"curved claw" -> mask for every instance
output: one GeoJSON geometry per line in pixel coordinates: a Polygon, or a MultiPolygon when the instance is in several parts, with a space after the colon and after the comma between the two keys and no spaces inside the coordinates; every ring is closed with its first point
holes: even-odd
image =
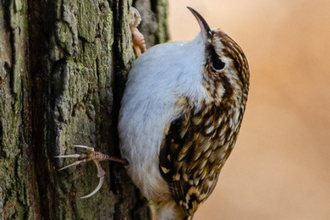
{"type": "Polygon", "coordinates": [[[140,55],[146,51],[146,45],[145,40],[143,35],[137,28],[141,21],[141,16],[139,12],[136,8],[132,7],[130,9],[130,27],[134,49],[138,58],[140,55]]]}
{"type": "Polygon", "coordinates": [[[88,198],[92,196],[98,192],[102,186],[104,182],[104,176],[100,177],[99,183],[97,187],[93,190],[95,191],[93,191],[87,195],[80,197],[82,199],[88,198]]]}
{"type": "Polygon", "coordinates": [[[89,150],[94,151],[94,148],[92,147],[87,146],[83,145],[74,145],[74,147],[79,148],[81,148],[89,150]]]}
{"type": "Polygon", "coordinates": [[[78,148],[82,148],[87,150],[87,154],[79,154],[63,155],[55,156],[55,158],[78,158],[78,161],[75,162],[61,168],[58,170],[63,170],[76,165],[90,161],[94,162],[97,168],[97,177],[99,178],[99,182],[97,187],[92,192],[87,195],[81,197],[81,199],[89,198],[98,192],[102,186],[104,182],[105,171],[103,169],[100,164],[100,161],[105,161],[105,160],[109,161],[113,161],[125,164],[126,165],[128,164],[127,160],[120,158],[115,158],[99,152],[96,152],[93,147],[89,147],[84,145],[74,145],[74,147],[78,148]]]}
{"type": "Polygon", "coordinates": [[[58,171],[64,170],[70,167],[71,167],[75,166],[84,162],[85,161],[79,160],[81,161],[77,161],[66,166],[61,168],[62,169],[58,169],[58,171]]]}

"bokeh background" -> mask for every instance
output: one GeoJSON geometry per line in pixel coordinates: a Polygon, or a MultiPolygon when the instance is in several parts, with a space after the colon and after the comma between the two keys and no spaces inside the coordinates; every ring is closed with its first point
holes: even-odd
{"type": "Polygon", "coordinates": [[[187,5],[191,6],[202,14],[211,27],[219,27],[239,43],[249,60],[251,75],[250,91],[247,109],[236,147],[223,169],[219,182],[213,194],[198,211],[194,220],[251,220],[309,220],[330,219],[330,52],[330,0],[279,0],[275,1],[259,0],[170,0],[169,22],[172,41],[193,39],[199,30],[196,20],[186,8],[187,5]]]}

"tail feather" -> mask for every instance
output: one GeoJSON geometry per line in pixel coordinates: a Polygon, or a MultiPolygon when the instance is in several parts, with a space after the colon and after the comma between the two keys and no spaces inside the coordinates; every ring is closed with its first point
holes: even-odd
{"type": "Polygon", "coordinates": [[[154,214],[152,219],[155,220],[191,220],[193,219],[193,215],[189,216],[187,216],[187,214],[183,212],[183,211],[173,200],[163,203],[159,204],[153,207],[154,214]]]}
{"type": "Polygon", "coordinates": [[[184,220],[193,220],[193,215],[189,216],[183,219],[184,220]]]}

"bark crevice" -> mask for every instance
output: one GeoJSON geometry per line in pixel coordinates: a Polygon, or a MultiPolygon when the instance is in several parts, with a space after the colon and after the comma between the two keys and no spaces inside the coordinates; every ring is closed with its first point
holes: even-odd
{"type": "MultiPolygon", "coordinates": [[[[122,1],[100,0],[95,1],[83,0],[42,1],[38,0],[0,1],[0,219],[148,219],[147,201],[142,197],[127,175],[123,165],[114,163],[103,164],[107,174],[105,183],[98,194],[89,199],[81,200],[80,196],[89,193],[98,182],[94,165],[90,163],[59,172],[56,169],[71,162],[55,159],[54,155],[75,153],[74,144],[82,144],[92,146],[111,155],[120,156],[116,126],[121,97],[128,72],[135,58],[131,42],[128,15],[131,1],[127,0],[122,1]]],[[[166,32],[166,26],[156,24],[158,20],[153,20],[155,26],[161,28],[154,31],[146,31],[145,35],[148,39],[160,32],[166,32]]],[[[148,41],[149,46],[156,43],[148,41]]]]}

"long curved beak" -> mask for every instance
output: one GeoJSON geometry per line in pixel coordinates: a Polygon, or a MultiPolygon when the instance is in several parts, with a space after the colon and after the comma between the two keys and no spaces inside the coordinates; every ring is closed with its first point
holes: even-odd
{"type": "Polygon", "coordinates": [[[211,38],[212,34],[212,32],[209,26],[205,20],[197,11],[192,8],[188,6],[186,7],[190,10],[197,20],[198,23],[201,29],[201,32],[204,44],[206,45],[210,44],[209,43],[208,39],[211,38]]]}

